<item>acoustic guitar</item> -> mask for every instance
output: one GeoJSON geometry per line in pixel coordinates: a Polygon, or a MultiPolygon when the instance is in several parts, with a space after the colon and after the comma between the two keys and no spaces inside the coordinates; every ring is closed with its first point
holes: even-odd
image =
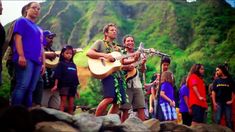
{"type": "MultiPolygon", "coordinates": [[[[129,79],[134,78],[137,74],[137,68],[136,67],[142,63],[144,57],[145,58],[147,59],[147,56],[145,54],[141,54],[141,56],[139,60],[133,64],[132,64],[135,68],[132,70],[127,72],[126,76],[125,74],[125,78],[128,82],[129,79]]],[[[146,66],[145,64],[145,68],[146,70],[146,66]]]]}
{"type": "Polygon", "coordinates": [[[136,67],[132,70],[127,72],[126,76],[125,74],[125,79],[128,80],[135,77],[137,74],[137,70],[136,65],[137,67],[140,63],[141,65],[141,61],[139,61],[133,64],[133,66],[136,67]]]}
{"type": "Polygon", "coordinates": [[[103,79],[104,78],[121,69],[122,65],[120,61],[122,59],[133,55],[134,54],[125,55],[121,55],[121,53],[115,51],[110,53],[115,59],[115,61],[114,62],[110,62],[106,59],[102,57],[97,59],[93,59],[88,57],[88,66],[90,71],[93,76],[94,77],[99,79],[103,79]]]}
{"type": "MultiPolygon", "coordinates": [[[[46,54],[48,53],[48,54],[52,53],[56,53],[56,57],[53,59],[47,59],[46,57],[45,62],[47,68],[55,68],[59,62],[59,56],[61,52],[62,51],[54,51],[56,52],[48,51],[43,52],[46,54]]],[[[74,53],[77,53],[83,51],[83,49],[81,48],[75,48],[74,51],[74,53]]]]}
{"type": "Polygon", "coordinates": [[[56,53],[56,57],[54,59],[50,59],[46,58],[45,61],[46,68],[55,68],[59,62],[59,59],[60,51],[54,51],[56,52],[48,51],[43,52],[46,54],[55,53],[56,53]]]}

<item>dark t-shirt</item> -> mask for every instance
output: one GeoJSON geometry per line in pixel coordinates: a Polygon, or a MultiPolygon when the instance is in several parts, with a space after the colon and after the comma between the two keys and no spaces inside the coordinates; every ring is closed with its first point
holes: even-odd
{"type": "Polygon", "coordinates": [[[0,22],[0,43],[1,49],[5,41],[5,32],[4,28],[0,22]]]}
{"type": "Polygon", "coordinates": [[[213,87],[212,92],[213,90],[216,94],[216,102],[222,103],[226,103],[228,101],[232,99],[232,92],[235,93],[235,89],[234,85],[235,87],[233,80],[230,78],[222,79],[224,78],[220,78],[216,79],[213,83],[213,87]]]}
{"type": "Polygon", "coordinates": [[[79,82],[77,74],[77,69],[75,64],[71,62],[60,61],[58,65],[55,70],[55,79],[58,79],[59,81],[58,88],[65,87],[73,87],[79,85],[79,82]]]}

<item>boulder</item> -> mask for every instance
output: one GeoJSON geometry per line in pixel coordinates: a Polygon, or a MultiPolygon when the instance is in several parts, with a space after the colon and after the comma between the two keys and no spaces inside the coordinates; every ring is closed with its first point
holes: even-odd
{"type": "Polygon", "coordinates": [[[160,121],[154,118],[147,120],[143,122],[147,127],[148,125],[148,127],[151,131],[152,132],[159,132],[160,130],[160,121]]]}
{"type": "Polygon", "coordinates": [[[101,118],[95,117],[94,115],[86,113],[82,113],[78,115],[76,115],[73,117],[74,123],[74,125],[78,127],[80,131],[91,132],[98,132],[100,129],[102,125],[103,121],[103,119],[101,118]]]}
{"type": "Polygon", "coordinates": [[[151,132],[151,130],[147,127],[149,126],[147,126],[138,118],[134,116],[135,117],[130,117],[121,125],[124,126],[124,131],[129,132],[137,131],[144,132],[151,132]]]}
{"type": "Polygon", "coordinates": [[[55,121],[57,122],[41,122],[37,124],[36,123],[36,128],[34,132],[79,132],[79,130],[72,127],[68,124],[64,122],[60,121],[55,121]]]}

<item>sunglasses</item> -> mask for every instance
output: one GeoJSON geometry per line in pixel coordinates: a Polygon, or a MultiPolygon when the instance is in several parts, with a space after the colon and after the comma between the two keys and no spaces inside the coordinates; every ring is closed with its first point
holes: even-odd
{"type": "Polygon", "coordinates": [[[48,39],[53,39],[55,37],[53,36],[47,36],[48,39]]]}

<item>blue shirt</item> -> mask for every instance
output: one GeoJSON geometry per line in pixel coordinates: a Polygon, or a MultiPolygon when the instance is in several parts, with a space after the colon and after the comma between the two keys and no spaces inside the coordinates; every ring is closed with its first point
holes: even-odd
{"type": "MultiPolygon", "coordinates": [[[[168,82],[163,82],[161,85],[161,91],[164,91],[166,96],[172,100],[174,100],[174,90],[172,84],[168,82]]],[[[169,103],[169,102],[160,96],[159,104],[160,102],[160,104],[163,103],[169,103]]]]}
{"type": "MultiPolygon", "coordinates": [[[[18,34],[22,36],[22,44],[25,58],[33,61],[39,64],[42,64],[42,55],[43,47],[42,43],[43,39],[42,29],[33,22],[26,18],[22,17],[23,18],[20,18],[16,21],[14,29],[14,34],[18,34]]],[[[13,59],[15,62],[19,62],[18,61],[19,56],[16,50],[16,44],[14,41],[14,50],[13,59]]]]}
{"type": "Polygon", "coordinates": [[[179,104],[180,112],[189,112],[188,109],[188,108],[185,102],[184,97],[185,96],[189,97],[189,90],[186,85],[185,83],[184,86],[183,84],[179,91],[180,103],[179,104]]]}

